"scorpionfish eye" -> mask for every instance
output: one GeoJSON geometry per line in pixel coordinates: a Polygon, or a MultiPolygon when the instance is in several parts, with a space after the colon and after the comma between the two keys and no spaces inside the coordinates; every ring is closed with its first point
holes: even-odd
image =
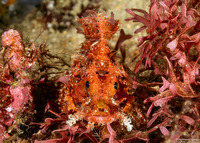
{"type": "Polygon", "coordinates": [[[88,88],[90,87],[89,81],[86,81],[85,85],[87,89],[88,88]]]}
{"type": "Polygon", "coordinates": [[[114,84],[114,88],[117,90],[119,87],[118,82],[115,82],[114,84]]]}

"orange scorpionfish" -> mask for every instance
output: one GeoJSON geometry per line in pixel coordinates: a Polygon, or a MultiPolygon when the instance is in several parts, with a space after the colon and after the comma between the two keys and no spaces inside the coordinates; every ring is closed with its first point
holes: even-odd
{"type": "Polygon", "coordinates": [[[71,68],[70,73],[69,80],[66,86],[66,89],[61,91],[60,98],[60,104],[62,112],[67,112],[71,111],[74,113],[68,115],[68,119],[67,124],[72,125],[76,124],[77,121],[82,120],[86,120],[88,123],[88,128],[93,128],[94,124],[103,125],[109,124],[115,121],[118,121],[127,128],[127,131],[131,131],[133,127],[132,122],[132,117],[130,113],[130,109],[133,108],[131,104],[134,101],[135,97],[129,94],[128,90],[131,88],[131,85],[126,78],[127,76],[122,66],[116,61],[115,52],[112,51],[109,46],[108,40],[116,33],[119,28],[118,21],[114,20],[113,15],[109,17],[100,13],[96,13],[92,11],[90,13],[90,17],[86,17],[79,19],[80,25],[81,23],[83,29],[82,33],[85,35],[86,39],[81,48],[79,56],[74,60],[71,68]]]}

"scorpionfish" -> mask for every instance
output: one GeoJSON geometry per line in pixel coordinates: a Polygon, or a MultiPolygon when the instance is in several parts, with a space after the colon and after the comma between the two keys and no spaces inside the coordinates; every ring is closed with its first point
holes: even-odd
{"type": "Polygon", "coordinates": [[[84,17],[79,19],[82,29],[81,33],[84,34],[86,39],[82,45],[80,49],[80,53],[74,60],[70,71],[69,80],[65,88],[60,91],[60,97],[59,102],[62,112],[68,113],[68,119],[67,123],[70,125],[74,125],[77,121],[82,120],[86,120],[92,129],[94,124],[103,125],[118,121],[127,128],[127,131],[131,131],[133,127],[132,123],[132,118],[130,113],[130,109],[133,108],[131,104],[134,101],[135,97],[129,94],[129,89],[131,88],[131,84],[128,82],[127,77],[128,77],[123,68],[116,60],[115,51],[111,50],[108,42],[114,34],[118,31],[119,27],[118,25],[119,21],[114,20],[112,13],[110,17],[103,14],[91,11],[89,17],[84,17]]]}

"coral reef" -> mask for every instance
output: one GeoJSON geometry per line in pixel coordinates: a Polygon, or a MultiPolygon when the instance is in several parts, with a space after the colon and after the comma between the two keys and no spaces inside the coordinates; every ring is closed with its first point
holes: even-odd
{"type": "MultiPolygon", "coordinates": [[[[73,57],[71,65],[55,54],[51,54],[47,48],[46,42],[37,45],[36,40],[40,38],[41,32],[34,42],[26,42],[18,31],[10,29],[2,34],[0,59],[0,143],[9,142],[62,143],[63,142],[107,142],[111,143],[116,142],[168,142],[191,141],[200,139],[200,79],[199,75],[200,63],[200,6],[200,2],[193,0],[186,1],[180,0],[151,0],[149,11],[138,9],[125,9],[130,16],[126,21],[138,22],[143,25],[135,31],[135,34],[146,31],[146,35],[139,38],[138,41],[139,54],[134,57],[135,53],[125,53],[130,50],[124,45],[124,41],[128,41],[134,36],[126,33],[122,26],[119,26],[119,21],[114,19],[114,12],[107,16],[105,12],[99,13],[90,9],[99,8],[101,3],[94,0],[83,1],[79,2],[75,0],[62,5],[63,1],[46,0],[41,3],[41,10],[43,19],[41,22],[51,33],[58,32],[62,32],[74,25],[77,18],[82,28],[77,28],[77,35],[81,34],[85,37],[85,41],[81,45],[79,51],[73,57]],[[128,65],[126,59],[129,54],[130,63],[128,65]],[[115,46],[109,41],[115,39],[115,46]],[[71,69],[66,71],[65,66],[71,69]],[[118,36],[116,31],[120,31],[118,36]]],[[[128,30],[133,30],[130,26],[128,30]]]]}

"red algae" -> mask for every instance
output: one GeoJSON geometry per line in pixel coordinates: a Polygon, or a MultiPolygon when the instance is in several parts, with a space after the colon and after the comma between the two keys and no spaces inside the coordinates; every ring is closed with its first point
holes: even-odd
{"type": "Polygon", "coordinates": [[[200,18],[199,7],[199,2],[192,1],[166,0],[151,0],[149,12],[137,9],[127,9],[126,11],[133,16],[125,20],[131,20],[134,22],[139,22],[143,24],[143,26],[134,32],[138,33],[146,29],[147,36],[139,38],[140,58],[135,67],[135,73],[139,74],[148,70],[151,72],[151,76],[158,76],[157,80],[153,80],[147,84],[148,88],[154,87],[155,85],[159,88],[156,93],[144,100],[144,103],[152,102],[147,112],[149,119],[147,126],[150,137],[149,137],[151,142],[158,141],[163,141],[176,142],[179,140],[185,139],[190,140],[195,139],[194,136],[199,140],[199,110],[200,106],[199,98],[200,94],[199,87],[199,73],[200,65],[199,61],[200,57],[199,42],[200,42],[199,33],[199,22],[200,18]],[[155,140],[151,137],[159,133],[158,128],[162,134],[155,140]],[[142,14],[143,16],[137,14],[137,12],[142,14]],[[140,68],[142,64],[145,68],[140,68]],[[162,78],[163,84],[161,81],[162,78]]]}

